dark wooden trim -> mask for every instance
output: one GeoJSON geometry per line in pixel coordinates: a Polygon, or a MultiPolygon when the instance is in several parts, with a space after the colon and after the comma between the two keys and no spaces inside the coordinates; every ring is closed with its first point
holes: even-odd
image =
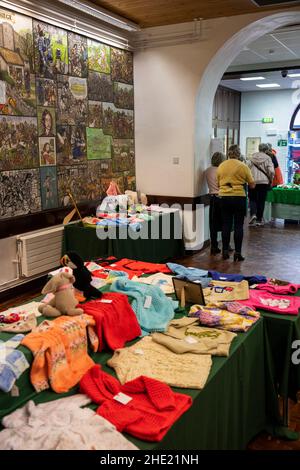
{"type": "MultiPolygon", "coordinates": [[[[7,219],[0,220],[0,239],[5,238],[23,233],[48,227],[60,224],[62,223],[65,216],[73,209],[70,205],[69,207],[50,210],[7,219]]],[[[94,201],[78,204],[79,209],[82,216],[95,215],[96,207],[100,204],[100,200],[98,201],[94,201]]],[[[79,217],[74,215],[74,220],[79,217]]]]}

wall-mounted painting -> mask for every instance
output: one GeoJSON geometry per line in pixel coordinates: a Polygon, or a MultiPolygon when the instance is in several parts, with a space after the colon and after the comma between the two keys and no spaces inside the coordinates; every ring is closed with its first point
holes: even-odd
{"type": "Polygon", "coordinates": [[[92,128],[102,128],[102,103],[98,101],[89,101],[88,104],[88,126],[92,128]]]}
{"type": "Polygon", "coordinates": [[[134,107],[134,100],[133,87],[134,86],[121,83],[116,82],[115,84],[114,82],[114,102],[117,108],[131,109],[131,111],[134,107]]]}
{"type": "Polygon", "coordinates": [[[110,76],[106,74],[102,73],[92,72],[90,70],[88,77],[88,94],[89,100],[108,102],[113,102],[113,83],[110,76]]]}
{"type": "Polygon", "coordinates": [[[95,41],[88,39],[88,69],[94,71],[98,72],[102,72],[108,74],[110,73],[110,47],[95,41]]]}
{"type": "Polygon", "coordinates": [[[11,115],[32,116],[36,115],[34,63],[32,29],[32,20],[28,17],[4,10],[0,9],[0,77],[1,89],[0,114],[11,115]]]}
{"type": "Polygon", "coordinates": [[[40,169],[41,187],[41,192],[42,206],[43,210],[48,210],[54,208],[58,206],[57,187],[57,182],[56,167],[44,167],[40,169]]]}
{"type": "Polygon", "coordinates": [[[40,166],[51,166],[56,165],[56,144],[55,137],[40,137],[39,140],[39,150],[40,166]]]}
{"type": "Polygon", "coordinates": [[[38,135],[41,137],[55,137],[56,135],[56,121],[55,110],[54,108],[46,107],[39,107],[37,108],[38,120],[38,135]]]}
{"type": "Polygon", "coordinates": [[[69,195],[70,190],[77,202],[82,201],[88,200],[87,183],[87,165],[74,165],[70,166],[66,166],[58,167],[57,173],[58,181],[58,191],[59,205],[64,207],[69,206],[72,202],[69,195]]]}
{"type": "Polygon", "coordinates": [[[10,171],[0,172],[0,218],[9,218],[40,211],[42,209],[41,205],[40,182],[40,169],[30,169],[26,170],[10,171]]]}
{"type": "Polygon", "coordinates": [[[56,81],[50,79],[38,78],[36,81],[36,91],[37,103],[39,106],[50,107],[56,107],[57,103],[57,86],[56,81]]]}
{"type": "Polygon", "coordinates": [[[57,76],[58,96],[58,109],[57,120],[59,124],[64,124],[75,125],[79,123],[86,126],[88,114],[87,91],[87,79],[76,77],[69,77],[60,75],[57,76]]]}
{"type": "Polygon", "coordinates": [[[88,66],[87,65],[88,54],[87,47],[87,40],[85,37],[72,33],[68,33],[68,39],[69,61],[69,75],[74,76],[85,78],[87,77],[88,66]]]}
{"type": "Polygon", "coordinates": [[[105,135],[102,129],[90,128],[86,128],[87,136],[87,156],[88,160],[101,159],[106,159],[111,158],[111,154],[112,138],[110,135],[105,135]]]}
{"type": "Polygon", "coordinates": [[[117,82],[121,82],[131,84],[133,84],[133,56],[130,52],[115,48],[111,48],[111,70],[112,80],[117,82]]]}
{"type": "Polygon", "coordinates": [[[114,158],[121,157],[125,159],[131,157],[135,158],[134,157],[135,153],[134,146],[134,140],[132,139],[115,139],[114,137],[113,142],[113,156],[114,158]]]}
{"type": "Polygon", "coordinates": [[[54,78],[56,74],[68,74],[68,53],[67,32],[64,30],[45,23],[33,20],[34,53],[35,61],[35,72],[39,77],[54,78]]]}
{"type": "Polygon", "coordinates": [[[83,126],[69,126],[57,125],[57,161],[59,165],[68,165],[73,164],[82,163],[86,162],[86,128],[83,126]]]}
{"type": "Polygon", "coordinates": [[[7,170],[30,168],[35,168],[39,166],[38,157],[37,126],[37,119],[32,117],[28,118],[23,117],[9,116],[8,117],[0,116],[0,171],[7,170]]]}

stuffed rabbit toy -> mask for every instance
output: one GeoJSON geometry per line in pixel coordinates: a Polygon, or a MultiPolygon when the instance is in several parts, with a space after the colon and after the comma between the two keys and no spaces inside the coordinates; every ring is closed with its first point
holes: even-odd
{"type": "Polygon", "coordinates": [[[54,297],[49,303],[45,303],[39,306],[39,310],[44,316],[55,317],[62,315],[71,315],[69,316],[79,315],[84,313],[81,308],[76,308],[78,302],[76,298],[75,299],[73,284],[75,281],[75,277],[70,273],[62,272],[55,275],[47,282],[42,291],[42,294],[46,294],[53,293],[54,297]]]}

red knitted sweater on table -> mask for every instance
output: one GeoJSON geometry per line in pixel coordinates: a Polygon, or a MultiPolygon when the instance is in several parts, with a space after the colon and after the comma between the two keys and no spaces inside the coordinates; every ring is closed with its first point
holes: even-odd
{"type": "Polygon", "coordinates": [[[79,306],[84,310],[84,312],[92,316],[96,322],[96,330],[99,340],[98,352],[108,348],[112,350],[123,348],[126,342],[131,341],[142,334],[140,327],[135,314],[125,294],[116,293],[112,293],[104,293],[100,299],[90,301],[79,306]],[[106,303],[106,301],[111,301],[110,303],[106,303]]]}
{"type": "Polygon", "coordinates": [[[115,425],[118,431],[125,432],[145,441],[160,441],[165,435],[172,425],[183,413],[189,409],[192,404],[192,398],[184,394],[173,392],[169,386],[157,380],[145,376],[141,376],[123,385],[120,384],[117,379],[102,371],[100,365],[94,365],[83,377],[80,382],[80,388],[81,392],[86,394],[95,402],[100,404],[97,413],[115,425]],[[119,393],[120,391],[133,399],[125,405],[116,401],[113,397],[119,393]]]}

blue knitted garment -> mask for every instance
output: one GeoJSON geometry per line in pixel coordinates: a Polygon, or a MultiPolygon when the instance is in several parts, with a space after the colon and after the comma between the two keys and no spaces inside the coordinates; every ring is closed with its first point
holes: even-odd
{"type": "Polygon", "coordinates": [[[118,278],[113,282],[110,291],[115,292],[122,293],[130,297],[132,301],[131,305],[136,315],[141,328],[144,334],[148,334],[153,331],[165,332],[169,323],[174,317],[174,308],[178,307],[178,302],[173,301],[165,295],[159,287],[140,283],[123,278],[118,278]],[[147,299],[148,295],[151,299],[151,305],[149,300],[149,307],[145,306],[145,301],[147,303],[147,299]]]}
{"type": "Polygon", "coordinates": [[[214,280],[218,280],[234,282],[240,282],[243,280],[247,280],[249,284],[249,285],[256,284],[265,283],[267,282],[267,278],[265,276],[259,275],[245,276],[241,274],[234,274],[222,273],[215,271],[210,271],[209,274],[214,280]]]}
{"type": "Polygon", "coordinates": [[[183,266],[175,263],[167,263],[168,268],[174,273],[177,274],[176,278],[188,280],[190,281],[201,280],[201,278],[209,276],[208,275],[208,271],[196,268],[188,267],[183,266]]]}

